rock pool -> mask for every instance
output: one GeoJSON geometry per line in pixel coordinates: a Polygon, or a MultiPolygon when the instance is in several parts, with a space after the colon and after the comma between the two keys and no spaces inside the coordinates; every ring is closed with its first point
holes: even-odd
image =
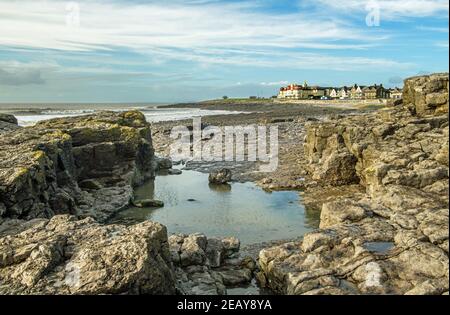
{"type": "Polygon", "coordinates": [[[208,175],[200,172],[186,170],[180,175],[173,175],[159,174],[154,181],[150,181],[136,190],[136,199],[156,199],[164,201],[164,208],[141,208],[131,207],[117,214],[110,222],[128,222],[132,223],[147,220],[157,221],[167,226],[169,233],[183,233],[188,234],[200,232],[210,237],[219,237],[234,236],[240,239],[243,245],[276,240],[297,238],[318,227],[320,214],[313,210],[306,210],[297,191],[271,192],[266,192],[252,183],[233,183],[229,185],[212,185],[208,183],[208,175]]]}

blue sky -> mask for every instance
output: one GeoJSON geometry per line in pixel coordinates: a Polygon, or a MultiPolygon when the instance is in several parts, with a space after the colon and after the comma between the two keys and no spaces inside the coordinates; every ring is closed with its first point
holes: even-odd
{"type": "Polygon", "coordinates": [[[446,0],[349,0],[343,1],[321,0],[244,0],[185,0],[158,1],[146,0],[97,0],[72,2],[52,0],[0,0],[0,102],[172,102],[208,99],[227,95],[231,97],[273,96],[281,85],[293,82],[334,86],[381,83],[387,86],[401,86],[402,79],[418,74],[448,71],[449,6],[446,0]]]}

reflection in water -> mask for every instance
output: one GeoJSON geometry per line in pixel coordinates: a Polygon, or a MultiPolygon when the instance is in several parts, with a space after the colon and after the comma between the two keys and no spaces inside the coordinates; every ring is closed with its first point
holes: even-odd
{"type": "Polygon", "coordinates": [[[155,199],[164,201],[165,207],[160,209],[148,208],[130,208],[118,214],[111,222],[132,222],[150,220],[159,222],[167,226],[169,233],[189,233],[201,232],[210,237],[237,236],[243,244],[249,244],[282,239],[296,238],[318,227],[317,211],[305,211],[297,192],[265,192],[252,183],[234,183],[230,185],[209,185],[207,174],[185,170],[182,175],[174,176],[157,176],[156,180],[152,181],[137,189],[135,193],[137,199],[155,199]]]}
{"type": "Polygon", "coordinates": [[[229,184],[211,184],[211,183],[207,186],[213,191],[226,193],[224,192],[230,192],[231,190],[231,185],[229,184]]]}
{"type": "Polygon", "coordinates": [[[367,242],[363,244],[363,247],[367,249],[368,251],[377,253],[384,254],[386,253],[394,247],[396,245],[392,242],[367,242]]]}

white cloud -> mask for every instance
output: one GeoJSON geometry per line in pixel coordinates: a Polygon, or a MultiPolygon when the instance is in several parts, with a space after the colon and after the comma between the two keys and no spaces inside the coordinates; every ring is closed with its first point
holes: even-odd
{"type": "Polygon", "coordinates": [[[449,28],[447,27],[432,27],[422,26],[418,26],[417,29],[421,31],[437,32],[440,33],[449,33],[449,28]]]}
{"type": "Polygon", "coordinates": [[[57,72],[60,66],[52,62],[21,62],[14,60],[0,60],[0,85],[6,85],[15,86],[35,84],[44,84],[46,81],[44,77],[45,74],[51,72],[57,72]]]}
{"type": "MultiPolygon", "coordinates": [[[[153,2],[142,4],[132,4],[124,2],[95,0],[79,2],[79,18],[80,26],[76,24],[66,24],[67,20],[73,21],[73,15],[78,12],[67,11],[66,2],[51,0],[0,1],[0,46],[12,48],[31,49],[50,49],[65,52],[81,52],[129,50],[149,55],[152,63],[162,64],[167,60],[178,59],[195,61],[206,67],[210,64],[228,64],[265,65],[288,61],[272,59],[273,55],[285,50],[302,49],[331,51],[336,50],[366,50],[378,45],[387,37],[382,34],[366,36],[363,31],[352,28],[344,22],[333,18],[326,18],[318,21],[316,17],[301,13],[279,15],[259,12],[256,5],[248,2],[228,4],[209,0],[193,0],[183,4],[178,1],[169,3],[153,2]]],[[[289,56],[295,58],[295,67],[309,62],[311,67],[318,62],[308,56],[291,52],[289,56]]],[[[323,62],[330,59],[325,56],[316,54],[323,62]]]]}
{"type": "Polygon", "coordinates": [[[250,4],[224,4],[208,3],[201,5],[191,5],[151,3],[137,5],[114,2],[84,1],[79,4],[79,15],[80,27],[66,26],[67,14],[71,15],[75,12],[67,12],[65,2],[55,1],[25,0],[17,1],[0,2],[0,11],[2,15],[0,22],[0,45],[78,51],[86,51],[102,49],[107,50],[113,47],[124,47],[139,50],[156,47],[166,47],[187,48],[192,47],[203,48],[223,46],[232,47],[315,47],[327,49],[341,49],[364,48],[368,43],[360,33],[332,20],[317,22],[306,15],[294,14],[281,16],[259,13],[247,9],[250,4]],[[341,45],[338,40],[358,40],[358,43],[341,45]]]}
{"type": "Polygon", "coordinates": [[[287,81],[279,81],[275,82],[261,82],[260,85],[265,86],[280,86],[289,84],[289,82],[287,81]]]}
{"type": "MultiPolygon", "coordinates": [[[[0,1],[0,47],[28,50],[43,49],[61,52],[60,57],[84,64],[80,67],[68,66],[59,68],[59,72],[99,75],[130,75],[151,75],[137,71],[123,71],[113,67],[114,56],[103,59],[99,52],[106,54],[123,50],[135,52],[147,56],[148,64],[163,66],[167,61],[178,60],[197,63],[202,70],[217,65],[230,65],[298,69],[313,69],[347,71],[398,69],[408,69],[412,64],[379,57],[360,57],[358,52],[370,50],[382,44],[390,37],[382,30],[371,30],[354,27],[346,21],[338,18],[344,11],[359,12],[365,9],[366,0],[348,0],[345,5],[329,0],[318,0],[324,12],[335,12],[326,16],[303,12],[288,14],[265,13],[258,10],[258,2],[227,3],[211,0],[172,1],[163,3],[157,0],[135,5],[125,1],[107,1],[103,0],[79,1],[80,27],[66,25],[67,15],[75,13],[66,11],[67,2],[54,0],[22,0],[0,1]],[[335,50],[347,50],[345,54],[332,55],[335,50]],[[108,62],[112,69],[96,65],[108,62]],[[68,52],[81,53],[68,56],[68,52]]],[[[439,15],[443,9],[448,11],[448,4],[440,0],[378,0],[384,14],[392,17],[396,16],[439,15]]],[[[125,57],[115,62],[123,65],[131,60],[125,57]]]]}
{"type": "Polygon", "coordinates": [[[447,41],[441,41],[443,42],[439,42],[435,43],[435,46],[440,48],[449,49],[449,42],[447,41]]]}
{"type": "Polygon", "coordinates": [[[376,7],[380,9],[381,19],[392,20],[400,19],[410,17],[426,17],[437,16],[448,17],[449,11],[449,5],[448,0],[348,0],[344,1],[326,0],[314,0],[314,2],[333,10],[339,9],[341,14],[347,12],[347,13],[356,12],[367,14],[370,8],[374,8],[376,7]]]}

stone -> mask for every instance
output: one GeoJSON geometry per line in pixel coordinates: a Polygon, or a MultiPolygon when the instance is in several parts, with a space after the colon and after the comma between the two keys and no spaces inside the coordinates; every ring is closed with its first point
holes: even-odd
{"type": "Polygon", "coordinates": [[[202,234],[194,234],[188,235],[176,234],[170,236],[168,240],[172,259],[176,268],[177,288],[182,294],[199,295],[222,295],[226,294],[226,285],[230,286],[247,283],[252,279],[253,272],[256,268],[256,262],[250,257],[240,257],[238,252],[240,243],[238,239],[230,237],[225,239],[215,238],[208,238],[202,234]],[[239,257],[229,259],[230,255],[239,257]]]}
{"type": "Polygon", "coordinates": [[[0,134],[0,200],[7,210],[2,212],[11,218],[30,219],[40,217],[49,218],[56,214],[75,214],[81,217],[91,216],[101,221],[105,220],[128,204],[133,194],[134,187],[155,176],[153,149],[151,143],[151,131],[143,113],[132,111],[122,113],[104,112],[78,117],[68,117],[39,122],[33,127],[23,128],[0,134]]]}
{"type": "Polygon", "coordinates": [[[172,160],[169,158],[165,158],[161,157],[156,159],[158,167],[158,169],[163,170],[168,170],[172,168],[173,166],[172,160]]]}
{"type": "Polygon", "coordinates": [[[332,202],[326,203],[323,205],[320,218],[320,228],[326,228],[338,224],[351,223],[360,221],[369,215],[368,211],[356,203],[351,200],[347,199],[342,199],[332,202]]]}
{"type": "Polygon", "coordinates": [[[0,113],[0,121],[15,125],[18,125],[18,121],[17,118],[13,115],[0,113]]]}
{"type": "Polygon", "coordinates": [[[232,174],[230,170],[224,168],[219,170],[214,171],[209,174],[209,182],[212,184],[226,184],[232,180],[232,174]]]}
{"type": "Polygon", "coordinates": [[[222,239],[222,243],[224,248],[225,253],[224,254],[225,258],[231,257],[231,256],[239,251],[240,247],[240,240],[235,237],[228,237],[222,239]]]}
{"type": "Polygon", "coordinates": [[[333,185],[340,185],[357,183],[358,179],[355,168],[357,160],[351,153],[345,151],[340,153],[333,153],[326,157],[323,163],[322,168],[315,173],[313,177],[314,180],[319,181],[333,185]]]}
{"type": "Polygon", "coordinates": [[[47,219],[19,233],[0,238],[0,294],[81,294],[85,295],[104,294],[175,294],[175,279],[169,252],[166,228],[159,224],[148,221],[140,224],[128,227],[117,225],[102,226],[91,219],[77,220],[73,216],[63,215],[47,219]]]}
{"type": "Polygon", "coordinates": [[[139,208],[160,208],[164,207],[164,202],[159,200],[149,199],[145,199],[141,200],[137,200],[133,202],[134,205],[139,208]]]}
{"type": "Polygon", "coordinates": [[[433,75],[413,77],[406,79],[404,84],[403,95],[404,102],[413,112],[419,116],[423,116],[437,114],[443,114],[448,113],[448,96],[449,78],[448,73],[438,73],[433,75]]]}
{"type": "Polygon", "coordinates": [[[238,269],[232,269],[226,268],[228,269],[222,269],[216,272],[222,277],[224,285],[229,286],[235,286],[245,284],[250,282],[252,278],[252,271],[246,268],[238,269]]]}
{"type": "Polygon", "coordinates": [[[220,267],[224,259],[225,251],[225,247],[222,241],[222,240],[214,238],[209,238],[207,244],[206,251],[206,255],[210,266],[214,268],[215,267],[220,267]]]}
{"type": "Polygon", "coordinates": [[[169,169],[168,172],[169,175],[181,175],[182,173],[182,171],[178,169],[169,169]]]}
{"type": "Polygon", "coordinates": [[[206,256],[205,252],[207,241],[206,236],[199,234],[193,234],[185,238],[181,247],[180,260],[182,266],[199,265],[203,265],[206,261],[206,256]]]}

